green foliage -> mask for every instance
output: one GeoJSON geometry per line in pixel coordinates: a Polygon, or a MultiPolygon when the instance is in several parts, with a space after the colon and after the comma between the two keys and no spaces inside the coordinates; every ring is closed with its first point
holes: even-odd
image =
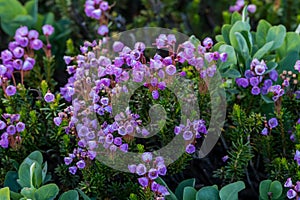
{"type": "Polygon", "coordinates": [[[1,200],[10,200],[10,194],[9,187],[5,187],[1,189],[0,190],[0,194],[1,200]]]}
{"type": "Polygon", "coordinates": [[[175,191],[175,194],[178,200],[182,200],[184,195],[184,191],[186,187],[191,186],[189,187],[194,187],[195,185],[195,179],[188,179],[183,181],[177,186],[177,187],[175,191]]]}
{"type": "Polygon", "coordinates": [[[36,23],[37,19],[38,6],[38,2],[37,0],[33,0],[27,1],[25,5],[22,5],[19,1],[15,0],[8,1],[2,0],[0,2],[0,11],[1,23],[1,27],[5,32],[11,36],[13,36],[15,32],[15,30],[21,26],[27,26],[31,27],[32,26],[36,23]]]}
{"type": "MultiPolygon", "coordinates": [[[[298,44],[300,44],[300,35],[293,32],[287,32],[284,25],[272,26],[270,23],[263,19],[259,21],[256,32],[250,30],[249,18],[247,18],[245,13],[243,18],[237,13],[233,13],[231,21],[231,25],[227,24],[223,25],[221,33],[223,34],[216,37],[218,42],[215,46],[216,50],[228,53],[228,62],[222,63],[220,62],[218,66],[222,76],[225,78],[235,78],[240,77],[240,74],[244,74],[245,70],[250,69],[250,64],[253,59],[261,59],[265,61],[269,69],[264,73],[266,74],[275,69],[279,72],[283,72],[283,69],[288,70],[292,70],[294,63],[300,58],[298,44]]],[[[262,96],[262,98],[266,103],[270,103],[268,96],[262,96]]]]}
{"type": "Polygon", "coordinates": [[[201,188],[196,194],[196,200],[220,200],[219,193],[218,189],[212,186],[208,186],[201,188]]]}
{"type": "Polygon", "coordinates": [[[71,200],[69,199],[75,200],[79,200],[79,196],[77,191],[75,190],[70,190],[66,192],[65,192],[60,196],[59,200],[71,200]]]}
{"type": "Polygon", "coordinates": [[[238,192],[239,192],[244,189],[245,189],[245,184],[241,181],[237,181],[239,182],[232,183],[225,186],[220,190],[220,196],[221,200],[238,200],[238,192]]]}
{"type": "Polygon", "coordinates": [[[98,161],[90,163],[89,167],[86,167],[82,172],[83,177],[79,183],[80,187],[84,193],[91,197],[105,199],[105,198],[120,199],[125,199],[129,197],[131,193],[137,195],[138,199],[143,199],[145,194],[144,193],[139,186],[136,180],[136,176],[132,174],[118,171],[107,166],[98,161]]]}
{"type": "Polygon", "coordinates": [[[52,200],[58,195],[59,189],[57,185],[53,184],[48,184],[46,185],[45,185],[37,189],[34,193],[34,197],[37,199],[52,200]]]}
{"type": "Polygon", "coordinates": [[[232,142],[232,147],[230,151],[228,152],[229,156],[229,158],[227,164],[224,169],[224,179],[230,181],[230,182],[238,180],[241,180],[245,175],[245,168],[248,166],[249,162],[253,156],[252,149],[249,142],[244,142],[242,138],[236,142],[232,142]]]}
{"type": "Polygon", "coordinates": [[[170,190],[164,181],[160,178],[156,179],[156,182],[165,186],[166,186],[170,193],[171,194],[166,197],[166,199],[175,200],[238,200],[238,194],[241,190],[245,189],[245,185],[244,182],[240,181],[229,184],[220,189],[220,191],[219,191],[217,186],[216,185],[212,186],[207,186],[203,187],[199,190],[194,189],[195,185],[195,179],[188,179],[181,182],[177,187],[175,191],[175,194],[170,190]]]}
{"type": "Polygon", "coordinates": [[[193,187],[188,186],[184,188],[183,195],[183,200],[187,200],[192,199],[196,196],[197,192],[196,188],[195,190],[194,187],[193,187]]]}
{"type": "Polygon", "coordinates": [[[269,200],[269,199],[273,200],[279,199],[283,199],[282,195],[283,191],[283,189],[281,183],[278,181],[273,181],[273,182],[270,180],[264,180],[263,182],[262,180],[259,186],[259,196],[261,200],[269,200]]]}
{"type": "MultiPolygon", "coordinates": [[[[280,73],[284,70],[296,71],[293,67],[296,60],[300,59],[300,33],[293,32],[300,22],[299,1],[288,0],[271,2],[266,0],[262,1],[254,0],[250,2],[257,5],[258,11],[254,14],[246,13],[246,6],[241,14],[236,12],[230,15],[228,11],[221,12],[220,8],[228,7],[231,2],[223,1],[202,1],[198,0],[180,1],[163,0],[159,1],[135,0],[125,0],[116,4],[113,8],[112,17],[127,18],[127,29],[148,26],[157,26],[169,28],[199,37],[213,36],[217,31],[221,34],[216,37],[217,43],[213,49],[229,54],[227,62],[218,63],[218,67],[224,80],[222,87],[226,88],[229,114],[224,129],[224,146],[229,156],[228,161],[216,172],[216,176],[222,179],[223,183],[246,179],[252,188],[253,177],[249,176],[251,171],[257,182],[263,177],[256,171],[264,172],[263,176],[281,181],[292,176],[300,180],[299,168],[293,157],[296,149],[300,149],[300,125],[294,126],[295,117],[299,117],[299,102],[290,97],[282,100],[279,111],[273,112],[278,107],[270,97],[262,95],[261,99],[249,95],[249,90],[237,90],[234,83],[236,78],[243,76],[245,70],[249,69],[251,60],[255,58],[267,61],[268,71],[275,69],[280,73]],[[260,134],[266,120],[272,117],[277,117],[280,125],[266,137],[260,134]],[[227,24],[219,28],[222,23],[221,14],[227,24]],[[293,133],[295,137],[294,143],[289,138],[293,133]]],[[[75,135],[65,135],[63,128],[54,126],[52,119],[63,109],[63,104],[59,104],[61,96],[57,95],[54,104],[47,104],[42,99],[48,90],[55,91],[66,81],[63,55],[76,55],[78,47],[84,39],[96,39],[97,22],[91,22],[83,13],[84,1],[58,0],[41,1],[33,0],[25,1],[24,5],[16,0],[0,0],[1,30],[12,37],[16,28],[25,25],[40,31],[43,24],[53,24],[56,32],[50,38],[53,56],[47,58],[37,52],[38,61],[33,71],[26,78],[25,84],[31,89],[18,85],[19,94],[13,97],[1,100],[0,113],[21,113],[21,121],[26,121],[26,131],[21,134],[22,144],[17,144],[9,149],[0,149],[0,182],[9,187],[11,199],[19,199],[23,197],[34,199],[52,199],[58,196],[58,187],[53,184],[44,185],[52,178],[47,173],[48,168],[53,169],[63,191],[79,186],[83,191],[96,198],[137,199],[146,199],[151,197],[150,191],[143,191],[136,182],[136,177],[110,169],[98,162],[89,163],[89,167],[77,176],[70,175],[68,167],[62,164],[61,156],[67,154],[74,146],[75,135]],[[49,166],[43,162],[42,154],[37,151],[31,154],[19,165],[24,156],[38,148],[46,155],[49,166]]],[[[179,122],[180,109],[172,92],[166,91],[160,100],[151,102],[149,96],[143,95],[145,91],[140,90],[132,97],[130,105],[142,118],[145,123],[150,121],[148,114],[149,102],[163,104],[168,112],[165,126],[158,135],[137,146],[134,141],[129,145],[137,152],[151,151],[167,144],[172,138],[174,125],[179,122]]],[[[169,198],[189,200],[194,198],[207,199],[237,199],[237,193],[245,186],[239,182],[223,187],[220,191],[214,186],[203,187],[198,191],[194,189],[195,181],[191,179],[181,183],[169,198]]],[[[282,185],[277,181],[261,182],[260,199],[282,199],[282,185]]],[[[192,158],[186,154],[167,168],[170,175],[182,172],[192,158]]],[[[209,95],[200,94],[199,101],[202,117],[209,120],[210,112],[207,106],[209,95]]],[[[59,199],[79,199],[79,195],[85,199],[89,199],[80,189],[64,192],[59,199]]],[[[196,80],[195,71],[188,66],[182,66],[189,78],[196,80]]],[[[115,18],[116,25],[110,27],[111,31],[126,29],[115,18]]],[[[200,41],[191,36],[192,43],[199,45],[200,41]]],[[[7,195],[7,187],[0,190],[1,199],[3,190],[7,195]]],[[[3,37],[3,44],[9,43],[7,38],[3,37]]],[[[161,178],[160,183],[166,185],[161,178]]],[[[62,125],[67,125],[65,120],[62,125]]],[[[275,84],[281,84],[280,80],[275,84]]]]}
{"type": "MultiPolygon", "coordinates": [[[[0,196],[2,199],[2,194],[8,196],[8,200],[10,195],[13,200],[23,198],[23,199],[42,200],[52,200],[56,198],[59,193],[59,189],[57,185],[53,183],[45,184],[47,182],[51,179],[51,175],[47,175],[47,163],[43,163],[43,157],[40,151],[34,151],[24,159],[19,168],[18,172],[8,172],[5,179],[4,188],[0,190],[0,196]]],[[[79,199],[78,191],[74,190],[70,190],[62,194],[59,199],[63,200],[74,199],[79,199]]],[[[89,199],[88,197],[81,192],[81,194],[85,199],[89,199]]]]}

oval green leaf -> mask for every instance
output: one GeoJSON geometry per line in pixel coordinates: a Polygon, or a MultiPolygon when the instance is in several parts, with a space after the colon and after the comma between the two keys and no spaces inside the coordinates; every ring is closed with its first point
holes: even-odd
{"type": "Polygon", "coordinates": [[[272,194],[272,199],[276,199],[280,197],[282,194],[283,189],[281,183],[278,181],[273,181],[270,186],[269,192],[273,193],[272,194]]]}
{"type": "Polygon", "coordinates": [[[183,196],[184,188],[188,186],[193,187],[195,186],[195,180],[194,178],[192,179],[188,179],[183,181],[179,184],[175,190],[175,194],[178,199],[181,200],[183,199],[183,196]]]}
{"type": "Polygon", "coordinates": [[[188,187],[190,186],[186,187],[185,186],[183,193],[183,200],[194,200],[196,199],[196,195],[197,191],[192,187],[188,187]]]}
{"type": "Polygon", "coordinates": [[[219,193],[219,192],[215,187],[211,186],[207,186],[202,188],[197,192],[196,196],[196,200],[220,200],[219,193]]]}
{"type": "Polygon", "coordinates": [[[221,200],[238,200],[238,194],[241,190],[245,189],[245,185],[243,181],[237,181],[239,182],[232,183],[225,186],[220,190],[220,194],[221,200]]]}
{"type": "Polygon", "coordinates": [[[269,198],[268,194],[270,186],[272,182],[271,180],[264,180],[263,182],[262,180],[259,186],[259,195],[262,200],[269,200],[269,198]]]}

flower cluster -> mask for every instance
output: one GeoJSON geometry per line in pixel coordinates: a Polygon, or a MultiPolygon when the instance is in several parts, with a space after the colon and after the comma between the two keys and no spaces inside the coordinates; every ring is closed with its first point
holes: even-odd
{"type": "Polygon", "coordinates": [[[98,20],[100,23],[100,25],[98,29],[98,34],[103,36],[108,34],[109,30],[106,24],[107,24],[106,14],[110,9],[110,7],[107,1],[99,0],[86,0],[85,5],[85,12],[88,17],[98,20]]]}
{"type": "Polygon", "coordinates": [[[271,130],[278,126],[278,120],[276,118],[272,118],[267,121],[269,122],[265,122],[265,127],[262,131],[261,134],[266,136],[266,135],[270,134],[268,133],[272,131],[271,130]]]}
{"type": "Polygon", "coordinates": [[[66,165],[71,165],[71,163],[75,163],[75,165],[69,167],[69,172],[74,175],[75,173],[76,175],[77,169],[83,170],[86,166],[86,161],[89,160],[94,160],[96,156],[96,152],[94,151],[85,149],[86,144],[80,144],[79,142],[79,146],[82,146],[73,150],[73,153],[68,155],[68,157],[66,157],[65,156],[64,161],[66,165]]]}
{"type": "Polygon", "coordinates": [[[139,183],[144,189],[149,188],[154,192],[155,196],[155,198],[163,197],[167,195],[169,195],[169,193],[166,187],[157,183],[154,179],[157,179],[159,175],[163,175],[162,176],[166,175],[167,169],[164,163],[164,161],[163,157],[157,156],[159,157],[153,158],[153,154],[149,152],[146,152],[142,154],[142,163],[136,165],[134,164],[128,166],[129,171],[143,177],[138,178],[139,183]]]}
{"type": "Polygon", "coordinates": [[[143,121],[139,120],[139,116],[140,115],[131,113],[131,112],[128,107],[125,112],[125,114],[122,112],[116,115],[114,119],[115,119],[115,123],[118,127],[118,129],[117,130],[119,135],[124,136],[129,135],[133,136],[136,134],[141,134],[145,136],[149,135],[149,132],[144,128],[142,129],[139,127],[143,121]]]}
{"type": "MultiPolygon", "coordinates": [[[[244,8],[245,4],[244,0],[237,0],[235,4],[235,5],[229,7],[229,11],[231,12],[235,12],[235,11],[239,12],[244,8]]],[[[248,12],[252,13],[256,12],[256,8],[257,9],[255,4],[249,4],[247,8],[248,12]]]]}
{"type": "Polygon", "coordinates": [[[288,200],[289,199],[291,199],[296,198],[294,199],[298,200],[299,195],[300,191],[300,181],[297,181],[295,185],[293,185],[291,177],[290,179],[289,177],[284,185],[284,187],[289,188],[290,188],[287,193],[288,200]]]}
{"type": "Polygon", "coordinates": [[[187,120],[187,124],[185,125],[180,124],[182,125],[177,126],[174,128],[174,132],[176,135],[181,134],[182,134],[184,140],[188,142],[188,143],[186,146],[186,152],[190,154],[194,153],[196,149],[196,148],[194,145],[196,139],[202,137],[203,133],[205,135],[207,134],[207,130],[205,125],[205,121],[203,120],[195,120],[192,122],[189,121],[191,120],[187,120]]]}
{"type": "Polygon", "coordinates": [[[227,53],[222,53],[216,52],[218,51],[212,52],[210,51],[213,45],[213,42],[211,38],[207,37],[202,41],[202,45],[201,43],[196,46],[190,41],[187,41],[180,45],[181,51],[178,50],[177,58],[174,60],[180,62],[178,63],[182,63],[186,62],[191,65],[194,66],[199,73],[201,78],[212,77],[213,77],[217,69],[216,64],[216,63],[219,59],[222,62],[226,62],[227,58],[227,53]]]}
{"type": "Polygon", "coordinates": [[[277,101],[279,97],[283,95],[284,91],[279,84],[274,86],[272,84],[278,80],[278,74],[276,70],[272,70],[267,74],[266,75],[266,71],[268,68],[264,61],[260,61],[256,59],[253,59],[250,65],[250,69],[246,70],[244,74],[245,78],[237,78],[236,81],[237,85],[241,87],[246,88],[251,87],[251,94],[254,95],[258,95],[260,94],[265,95],[269,93],[269,92],[273,93],[273,95],[272,100],[277,101]]]}
{"type": "Polygon", "coordinates": [[[0,130],[4,130],[6,131],[2,133],[0,141],[0,146],[3,148],[7,148],[10,146],[9,145],[13,147],[17,144],[21,142],[21,138],[19,133],[24,131],[25,129],[25,125],[23,122],[19,121],[20,119],[20,115],[18,114],[3,114],[2,116],[4,120],[0,120],[0,130]]]}
{"type": "Polygon", "coordinates": [[[101,129],[98,134],[99,134],[99,140],[98,142],[103,145],[103,147],[113,153],[114,152],[118,149],[123,152],[126,153],[128,150],[128,144],[122,141],[125,140],[126,140],[126,135],[129,134],[127,131],[133,131],[132,126],[128,124],[128,126],[126,130],[122,125],[120,129],[118,122],[114,122],[114,123],[110,125],[106,123],[103,124],[101,129]],[[113,133],[118,133],[114,135],[113,133]]]}
{"type": "MultiPolygon", "coordinates": [[[[142,123],[140,116],[134,113],[127,107],[125,111],[121,111],[112,118],[112,99],[117,98],[123,93],[128,93],[128,89],[125,83],[129,80],[137,83],[141,83],[151,93],[154,100],[160,98],[160,94],[176,76],[185,76],[184,72],[178,70],[176,66],[186,63],[195,67],[202,78],[214,77],[217,61],[225,62],[227,59],[227,53],[211,52],[213,41],[209,38],[205,38],[202,43],[194,44],[189,40],[181,44],[175,49],[176,37],[171,34],[167,35],[161,34],[155,41],[155,45],[158,49],[165,48],[169,51],[169,55],[165,57],[157,54],[152,58],[146,59],[144,52],[146,48],[145,44],[141,42],[137,42],[132,49],[125,45],[120,41],[116,41],[109,45],[109,41],[106,37],[98,42],[86,42],[80,49],[82,53],[74,57],[66,56],[64,58],[70,77],[67,84],[60,90],[62,96],[68,101],[72,101],[72,106],[70,106],[54,118],[54,122],[57,126],[61,126],[63,120],[68,121],[68,125],[65,128],[66,133],[75,135],[78,139],[78,146],[73,153],[65,157],[65,163],[70,166],[69,169],[70,173],[75,174],[78,169],[82,169],[88,165],[88,160],[92,160],[102,152],[108,154],[114,159],[118,157],[117,151],[121,153],[128,152],[129,144],[134,138],[138,134],[145,137],[151,133],[145,128],[141,127],[142,123]],[[111,56],[112,52],[108,53],[110,48],[116,56],[111,56]],[[111,117],[112,122],[104,121],[111,117]],[[98,121],[95,116],[99,116],[101,122],[98,121]]],[[[168,189],[154,181],[160,175],[166,175],[166,168],[163,158],[159,157],[152,159],[153,155],[149,152],[142,155],[142,159],[144,163],[129,166],[129,170],[133,173],[143,176],[138,179],[139,183],[145,188],[150,188],[156,195],[159,198],[169,194],[168,189]]],[[[176,134],[183,133],[183,139],[188,143],[186,147],[186,152],[191,153],[195,152],[195,140],[207,134],[207,129],[203,120],[195,120],[191,122],[187,119],[187,124],[178,126],[174,130],[176,134]]],[[[50,99],[51,95],[47,93],[50,99]]]]}
{"type": "Polygon", "coordinates": [[[272,99],[275,101],[277,101],[280,97],[284,95],[284,92],[285,94],[283,87],[282,89],[281,85],[273,85],[275,86],[271,86],[268,90],[268,92],[272,93],[273,95],[272,99]]]}
{"type": "MultiPolygon", "coordinates": [[[[1,56],[2,64],[0,64],[0,83],[5,91],[6,96],[13,96],[16,92],[16,84],[14,76],[14,71],[19,71],[21,74],[21,81],[23,85],[23,72],[26,71],[32,70],[35,64],[34,53],[35,50],[40,50],[44,46],[43,42],[39,38],[39,33],[35,30],[28,30],[29,27],[23,26],[17,29],[14,37],[14,41],[10,42],[8,49],[2,51],[1,56]],[[7,85],[7,81],[12,78],[15,86],[7,85]]],[[[54,29],[51,25],[43,25],[43,32],[47,37],[53,33],[54,29]]],[[[49,45],[48,38],[47,40],[49,45]]]]}
{"type": "Polygon", "coordinates": [[[296,85],[298,84],[297,75],[298,74],[296,74],[291,71],[289,71],[283,70],[283,71],[280,75],[280,77],[283,81],[282,86],[285,87],[289,87],[290,85],[291,84],[296,85]]]}
{"type": "Polygon", "coordinates": [[[291,71],[283,70],[281,74],[280,73],[280,77],[283,81],[281,86],[287,88],[287,93],[291,94],[295,94],[295,98],[298,99],[300,99],[300,90],[297,90],[297,86],[299,82],[299,77],[298,79],[297,72],[299,75],[300,69],[300,60],[296,61],[296,62],[294,66],[295,71],[296,69],[296,73],[294,73],[291,71]]]}

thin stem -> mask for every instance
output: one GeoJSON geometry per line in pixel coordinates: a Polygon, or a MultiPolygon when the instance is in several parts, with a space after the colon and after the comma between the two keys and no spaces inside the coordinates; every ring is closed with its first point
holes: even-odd
{"type": "Polygon", "coordinates": [[[286,156],[286,150],[285,145],[286,147],[285,134],[284,127],[283,126],[282,115],[280,115],[280,120],[279,118],[280,124],[280,128],[282,143],[283,155],[286,156]]]}
{"type": "Polygon", "coordinates": [[[24,85],[24,72],[22,68],[21,73],[21,84],[24,85]]]}
{"type": "Polygon", "coordinates": [[[252,191],[256,194],[257,197],[258,195],[250,179],[249,174],[247,169],[245,167],[245,170],[247,181],[248,182],[250,186],[252,191]]]}
{"type": "Polygon", "coordinates": [[[13,73],[12,72],[12,77],[14,85],[15,86],[17,86],[15,78],[13,73]]]}

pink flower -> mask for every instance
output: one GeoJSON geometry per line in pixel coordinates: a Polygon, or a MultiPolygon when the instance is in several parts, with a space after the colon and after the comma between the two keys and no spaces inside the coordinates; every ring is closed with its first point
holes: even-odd
{"type": "Polygon", "coordinates": [[[44,35],[48,36],[52,35],[54,31],[54,27],[50,25],[47,24],[43,26],[42,29],[44,35]]]}

